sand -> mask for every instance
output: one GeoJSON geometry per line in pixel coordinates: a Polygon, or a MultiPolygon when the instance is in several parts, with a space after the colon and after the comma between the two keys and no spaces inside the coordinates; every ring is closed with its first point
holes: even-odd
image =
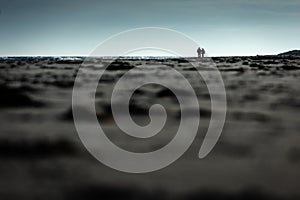
{"type": "MultiPolygon", "coordinates": [[[[213,59],[221,73],[226,88],[228,108],[224,130],[214,150],[203,160],[196,158],[210,118],[210,99],[206,86],[201,78],[190,64],[181,59],[124,59],[114,62],[105,73],[96,93],[96,108],[98,118],[109,138],[122,148],[138,152],[145,152],[161,148],[172,139],[172,133],[177,129],[180,110],[174,95],[165,88],[155,85],[144,86],[134,94],[130,108],[133,119],[140,124],[148,124],[148,108],[154,103],[160,103],[164,105],[169,115],[166,129],[151,140],[133,139],[121,133],[114,122],[110,107],[110,97],[112,89],[118,78],[134,66],[145,64],[151,65],[148,73],[163,73],[165,65],[173,67],[185,76],[194,87],[200,103],[201,123],[196,140],[186,153],[176,162],[162,170],[146,174],[128,174],[116,171],[102,164],[93,158],[84,147],[75,129],[72,113],[72,91],[75,77],[84,58],[38,57],[10,57],[0,58],[0,122],[1,126],[0,145],[0,199],[165,199],[299,199],[300,157],[299,115],[300,107],[300,57],[259,56],[257,57],[221,57],[213,59]]],[[[88,75],[82,80],[83,88],[102,66],[108,59],[97,59],[95,65],[88,66],[88,75]]],[[[142,78],[138,73],[133,79],[142,78]]]]}

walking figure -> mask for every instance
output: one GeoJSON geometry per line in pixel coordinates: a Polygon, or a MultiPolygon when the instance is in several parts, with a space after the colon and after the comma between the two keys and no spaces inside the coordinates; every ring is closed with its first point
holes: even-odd
{"type": "Polygon", "coordinates": [[[205,54],[206,53],[204,48],[203,47],[201,51],[202,57],[203,58],[205,54]]]}
{"type": "Polygon", "coordinates": [[[197,50],[198,56],[199,57],[201,57],[202,51],[203,50],[199,47],[197,50]]]}

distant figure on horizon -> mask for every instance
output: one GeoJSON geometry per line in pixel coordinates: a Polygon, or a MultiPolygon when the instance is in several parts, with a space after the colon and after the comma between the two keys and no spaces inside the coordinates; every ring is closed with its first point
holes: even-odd
{"type": "Polygon", "coordinates": [[[198,56],[199,57],[201,57],[202,51],[200,47],[199,46],[197,50],[198,56]]]}
{"type": "Polygon", "coordinates": [[[206,52],[204,48],[203,47],[201,51],[202,57],[203,58],[206,52]]]}

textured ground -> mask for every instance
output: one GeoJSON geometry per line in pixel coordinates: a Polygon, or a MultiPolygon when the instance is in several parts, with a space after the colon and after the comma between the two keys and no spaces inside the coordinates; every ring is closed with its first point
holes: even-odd
{"type": "MultiPolygon", "coordinates": [[[[96,96],[96,108],[99,121],[110,138],[117,144],[126,149],[139,152],[145,152],[162,147],[170,140],[178,125],[179,107],[172,94],[162,87],[155,85],[144,86],[134,94],[130,109],[134,120],[142,124],[148,121],[147,115],[149,106],[158,102],[164,104],[169,116],[167,126],[163,133],[151,140],[144,141],[138,140],[131,141],[119,132],[113,120],[110,108],[110,94],[115,82],[130,68],[143,64],[152,65],[148,73],[163,73],[165,65],[173,67],[186,77],[195,89],[201,108],[201,124],[197,138],[189,150],[177,161],[167,168],[149,174],[125,174],[106,167],[93,158],[83,146],[76,132],[72,117],[71,98],[74,80],[83,58],[0,58],[0,128],[0,199],[150,199],[295,199],[299,198],[300,137],[299,133],[300,127],[299,113],[300,109],[300,59],[294,58],[270,57],[245,57],[217,58],[213,59],[222,75],[227,93],[228,110],[225,126],[220,140],[209,156],[201,160],[196,157],[210,117],[210,98],[206,87],[201,78],[190,64],[180,59],[137,59],[116,61],[109,67],[100,83],[96,96]]],[[[89,79],[98,71],[106,60],[98,60],[98,64],[88,66],[88,73],[82,84],[88,83],[89,79]]]]}

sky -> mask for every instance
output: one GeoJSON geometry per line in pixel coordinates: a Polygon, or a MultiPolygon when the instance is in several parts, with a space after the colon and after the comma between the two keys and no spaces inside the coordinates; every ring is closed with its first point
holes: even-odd
{"type": "Polygon", "coordinates": [[[205,48],[210,56],[239,56],[275,54],[294,49],[300,49],[300,0],[294,0],[163,0],[51,0],[0,0],[0,56],[21,55],[89,55],[95,47],[108,38],[120,32],[135,28],[148,27],[159,27],[172,29],[181,32],[196,41],[200,46],[205,48]]]}

